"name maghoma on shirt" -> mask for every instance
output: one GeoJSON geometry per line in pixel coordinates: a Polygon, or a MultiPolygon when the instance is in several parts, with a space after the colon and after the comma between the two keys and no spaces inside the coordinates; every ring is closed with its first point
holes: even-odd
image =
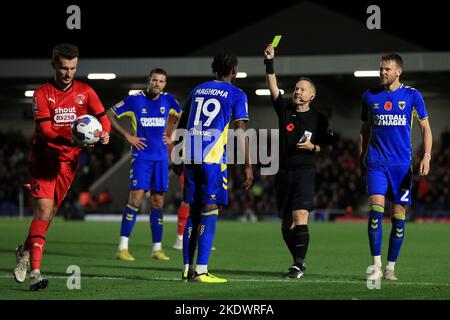
{"type": "Polygon", "coordinates": [[[197,95],[207,95],[220,96],[224,98],[226,98],[228,95],[228,91],[220,90],[221,89],[205,88],[200,88],[202,89],[197,89],[195,93],[197,95]]]}

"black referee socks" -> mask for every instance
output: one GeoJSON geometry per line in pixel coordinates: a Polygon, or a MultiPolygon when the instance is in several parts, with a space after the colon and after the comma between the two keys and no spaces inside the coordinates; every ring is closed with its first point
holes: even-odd
{"type": "Polygon", "coordinates": [[[296,266],[301,267],[303,264],[307,253],[309,241],[310,235],[309,237],[309,232],[308,225],[296,225],[293,230],[294,254],[294,262],[296,266]]]}

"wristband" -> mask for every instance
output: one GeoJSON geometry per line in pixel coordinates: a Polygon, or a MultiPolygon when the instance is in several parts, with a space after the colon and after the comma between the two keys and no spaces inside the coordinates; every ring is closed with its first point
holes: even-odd
{"type": "Polygon", "coordinates": [[[312,150],[314,152],[316,152],[316,145],[314,143],[314,146],[312,150]]]}
{"type": "Polygon", "coordinates": [[[427,153],[425,153],[424,156],[425,157],[429,158],[431,161],[431,155],[427,153]]]}
{"type": "Polygon", "coordinates": [[[273,59],[264,59],[264,63],[266,66],[266,74],[272,74],[276,73],[274,71],[274,64],[273,59]]]}

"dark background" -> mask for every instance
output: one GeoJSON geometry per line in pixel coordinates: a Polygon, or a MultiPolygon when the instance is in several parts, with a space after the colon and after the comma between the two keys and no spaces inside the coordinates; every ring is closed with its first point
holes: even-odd
{"type": "MultiPolygon", "coordinates": [[[[2,12],[0,23],[1,45],[0,58],[48,58],[54,45],[63,42],[71,42],[80,46],[82,57],[171,57],[188,55],[196,49],[252,24],[302,1],[285,0],[269,2],[243,1],[232,0],[222,1],[179,1],[130,1],[126,2],[104,1],[67,1],[11,2],[2,12]],[[81,9],[81,30],[67,30],[66,21],[69,16],[65,11],[70,4],[78,4],[81,9]]],[[[446,36],[449,29],[448,14],[443,2],[433,1],[420,2],[402,1],[360,1],[353,3],[338,1],[313,1],[317,3],[365,23],[368,17],[366,10],[369,5],[376,4],[381,7],[381,24],[382,30],[433,51],[443,51],[450,50],[450,42],[446,36]]],[[[255,48],[255,55],[260,55],[259,48],[255,48]]]]}

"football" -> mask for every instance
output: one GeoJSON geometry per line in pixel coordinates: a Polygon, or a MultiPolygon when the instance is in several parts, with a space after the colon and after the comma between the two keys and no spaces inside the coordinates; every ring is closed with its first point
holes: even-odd
{"type": "Polygon", "coordinates": [[[86,115],[82,115],[75,119],[72,125],[72,135],[75,141],[83,145],[89,145],[97,143],[100,139],[102,131],[102,126],[96,117],[88,114],[84,114],[86,115]]]}

